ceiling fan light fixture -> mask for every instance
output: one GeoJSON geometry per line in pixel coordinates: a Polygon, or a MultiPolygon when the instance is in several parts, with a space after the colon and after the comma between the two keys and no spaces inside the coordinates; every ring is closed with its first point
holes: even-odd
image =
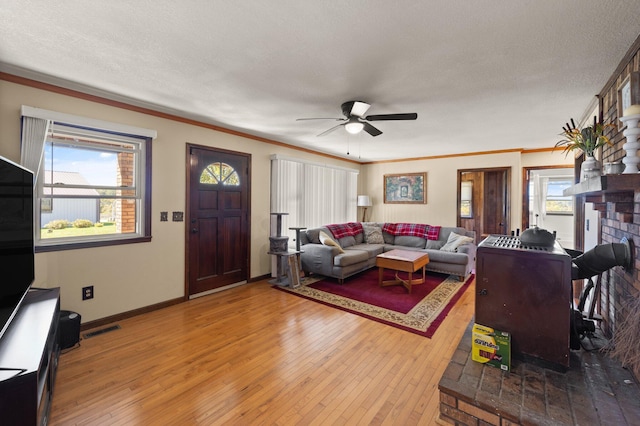
{"type": "Polygon", "coordinates": [[[361,132],[364,127],[364,124],[356,120],[351,120],[345,125],[345,129],[351,134],[357,134],[361,132]]]}

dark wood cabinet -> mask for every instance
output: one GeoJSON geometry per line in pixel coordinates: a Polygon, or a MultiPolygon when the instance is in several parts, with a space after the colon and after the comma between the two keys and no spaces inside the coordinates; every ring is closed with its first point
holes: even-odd
{"type": "Polygon", "coordinates": [[[60,351],[58,329],[60,305],[60,295],[58,287],[53,289],[33,289],[29,291],[16,315],[0,341],[0,423],[10,425],[47,425],[60,351]]]}
{"type": "MultiPolygon", "coordinates": [[[[495,236],[491,236],[478,245],[476,266],[477,270],[476,288],[475,323],[511,333],[512,356],[559,370],[569,368],[570,340],[571,291],[571,258],[556,241],[554,247],[544,249],[494,245],[495,236]]],[[[518,241],[517,237],[510,237],[518,241]]]]}

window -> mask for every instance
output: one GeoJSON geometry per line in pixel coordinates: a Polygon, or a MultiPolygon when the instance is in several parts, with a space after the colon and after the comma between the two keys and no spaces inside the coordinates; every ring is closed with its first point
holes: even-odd
{"type": "Polygon", "coordinates": [[[460,218],[472,218],[473,216],[472,202],[473,186],[473,181],[465,181],[461,182],[460,203],[460,218]]]}
{"type": "Polygon", "coordinates": [[[282,231],[284,236],[287,232],[292,242],[296,232],[289,230],[289,227],[304,227],[311,228],[333,223],[339,223],[357,220],[357,184],[358,170],[342,168],[278,156],[272,156],[272,173],[271,180],[272,188],[271,211],[276,212],[287,213],[282,218],[282,231]]]}
{"type": "Polygon", "coordinates": [[[41,138],[34,135],[25,137],[28,116],[23,117],[23,164],[30,160],[36,164],[36,200],[36,251],[47,251],[147,241],[151,239],[150,213],[151,137],[119,131],[116,124],[113,130],[106,129],[105,123],[100,122],[100,128],[85,124],[87,120],[79,117],[63,117],[65,121],[56,119],[58,114],[49,112],[55,118],[46,120],[46,129],[41,138]],[[31,159],[25,150],[33,149],[31,159]]]}
{"type": "Polygon", "coordinates": [[[547,182],[547,187],[545,203],[545,210],[547,214],[565,214],[569,215],[573,214],[573,200],[572,196],[563,196],[563,190],[570,187],[574,184],[570,178],[550,178],[547,182]]]}
{"type": "Polygon", "coordinates": [[[233,167],[225,163],[217,162],[209,165],[204,169],[200,177],[200,183],[207,184],[221,184],[231,186],[240,186],[240,179],[233,167]]]}

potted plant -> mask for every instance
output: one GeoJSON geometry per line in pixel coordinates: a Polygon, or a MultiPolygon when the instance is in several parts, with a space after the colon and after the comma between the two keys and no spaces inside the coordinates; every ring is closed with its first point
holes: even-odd
{"type": "Polygon", "coordinates": [[[597,149],[605,145],[613,146],[610,140],[604,133],[608,127],[614,127],[610,124],[598,123],[595,115],[593,124],[580,130],[576,127],[573,118],[570,124],[566,122],[566,127],[563,127],[562,139],[555,144],[555,147],[563,147],[565,154],[578,149],[584,153],[585,158],[581,166],[580,180],[582,181],[588,178],[601,175],[601,167],[599,162],[595,159],[594,154],[597,149]]]}

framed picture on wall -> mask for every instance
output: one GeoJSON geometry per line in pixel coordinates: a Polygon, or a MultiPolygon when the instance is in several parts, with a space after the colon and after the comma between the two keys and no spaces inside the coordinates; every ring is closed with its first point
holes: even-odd
{"type": "Polygon", "coordinates": [[[618,117],[622,117],[625,110],[632,105],[640,104],[640,72],[632,72],[622,83],[618,88],[617,104],[618,106],[618,117]]]}
{"type": "Polygon", "coordinates": [[[426,204],[426,173],[421,173],[389,174],[384,175],[384,203],[391,204],[426,204]]]}

